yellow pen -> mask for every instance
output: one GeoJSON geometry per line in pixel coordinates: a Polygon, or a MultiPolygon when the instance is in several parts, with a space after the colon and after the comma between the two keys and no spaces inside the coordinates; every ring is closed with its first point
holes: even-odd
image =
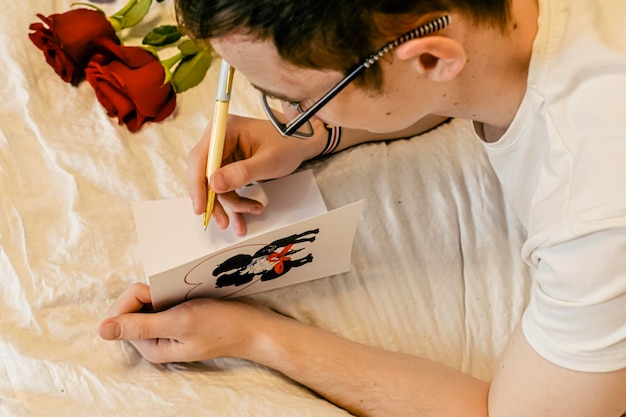
{"type": "Polygon", "coordinates": [[[210,187],[209,179],[214,172],[221,167],[228,114],[228,109],[233,79],[234,74],[234,70],[227,61],[222,60],[213,119],[211,133],[209,150],[207,156],[206,172],[207,184],[207,203],[204,218],[204,229],[206,230],[212,214],[215,200],[215,193],[210,187]]]}

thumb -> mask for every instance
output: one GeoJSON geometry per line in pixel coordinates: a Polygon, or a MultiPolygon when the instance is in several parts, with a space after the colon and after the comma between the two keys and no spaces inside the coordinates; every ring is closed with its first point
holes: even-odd
{"type": "Polygon", "coordinates": [[[243,159],[224,165],[213,174],[210,179],[210,184],[213,190],[218,193],[224,193],[236,190],[246,186],[256,181],[262,181],[282,177],[293,172],[303,161],[292,156],[296,152],[292,152],[288,155],[279,155],[268,148],[269,149],[261,149],[252,157],[247,159],[243,159]]]}
{"type": "Polygon", "coordinates": [[[101,323],[98,329],[98,332],[101,338],[105,340],[117,340],[121,335],[121,328],[118,322],[113,319],[108,319],[101,323]]]}
{"type": "Polygon", "coordinates": [[[98,331],[100,337],[106,340],[129,340],[127,341],[164,338],[167,331],[167,327],[163,328],[162,321],[156,317],[158,313],[153,314],[137,313],[129,313],[104,320],[99,326],[98,331]]]}
{"type": "Polygon", "coordinates": [[[255,161],[251,159],[244,159],[224,165],[213,174],[210,179],[210,185],[213,190],[218,193],[224,193],[236,190],[262,178],[256,178],[256,174],[254,169],[255,165],[255,161]]]}

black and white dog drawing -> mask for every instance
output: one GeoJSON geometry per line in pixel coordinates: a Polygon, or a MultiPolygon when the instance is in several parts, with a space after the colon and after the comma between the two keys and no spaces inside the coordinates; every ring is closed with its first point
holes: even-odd
{"type": "Polygon", "coordinates": [[[216,281],[216,288],[221,288],[227,286],[239,286],[250,282],[259,275],[261,281],[267,281],[275,279],[289,272],[292,268],[301,266],[313,261],[313,255],[310,253],[300,259],[293,259],[293,255],[305,249],[304,248],[294,249],[294,245],[307,242],[314,242],[320,229],[314,229],[299,234],[295,234],[272,242],[260,249],[252,255],[244,254],[238,254],[233,256],[217,266],[212,272],[213,276],[218,277],[216,281]]]}

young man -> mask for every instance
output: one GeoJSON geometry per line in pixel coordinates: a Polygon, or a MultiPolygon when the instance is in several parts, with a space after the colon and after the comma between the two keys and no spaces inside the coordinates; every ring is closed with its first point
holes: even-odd
{"type": "MultiPolygon", "coordinates": [[[[261,211],[256,202],[237,199],[231,191],[254,180],[285,175],[307,160],[334,146],[337,131],[324,125],[343,126],[339,149],[369,140],[402,137],[424,130],[444,116],[472,119],[476,133],[483,143],[510,203],[529,234],[521,255],[533,266],[536,284],[523,321],[512,337],[491,382],[484,382],[430,361],[360,345],[262,309],[235,302],[194,300],[157,314],[136,314],[150,299],[148,287],[137,284],[126,292],[111,308],[109,317],[99,328],[104,339],[128,340],[151,362],[190,361],[222,356],[243,357],[274,368],[355,414],[371,416],[540,416],[621,417],[626,411],[626,129],[626,5],[622,0],[448,0],[434,1],[214,0],[177,0],[179,18],[194,36],[208,39],[216,50],[266,95],[283,100],[287,122],[304,110],[313,132],[309,140],[282,137],[269,122],[231,117],[225,154],[227,164],[211,178],[211,186],[222,195],[214,219],[224,228],[230,221],[239,234],[246,231],[240,213],[261,211]],[[354,65],[387,42],[399,39],[366,64],[354,80],[341,81],[354,65]],[[314,104],[337,84],[344,86],[329,102],[314,104]],[[217,326],[203,319],[218,315],[222,318],[217,326]]],[[[204,162],[209,138],[204,138],[190,155],[190,190],[198,214],[205,208],[204,162]]],[[[284,135],[292,133],[281,117],[266,109],[284,135]]],[[[311,131],[301,118],[295,134],[311,131]]]]}

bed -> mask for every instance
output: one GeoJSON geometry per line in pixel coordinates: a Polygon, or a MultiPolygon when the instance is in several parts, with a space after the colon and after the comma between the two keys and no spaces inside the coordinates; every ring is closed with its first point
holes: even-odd
{"type": "MultiPolygon", "coordinates": [[[[72,0],[31,0],[24,2],[1,0],[0,49],[3,58],[0,73],[2,96],[0,121],[0,416],[272,416],[346,416],[350,414],[277,372],[233,357],[189,364],[152,365],[144,360],[127,344],[100,340],[96,330],[108,305],[133,282],[145,282],[131,207],[132,202],[186,196],[186,156],[211,118],[219,65],[213,64],[202,84],[179,95],[175,113],[163,122],[150,124],[134,134],[107,116],[87,83],[75,87],[61,81],[27,37],[29,24],[36,21],[36,13],[48,14],[69,10],[72,0]]],[[[508,337],[517,324],[526,305],[531,284],[529,271],[518,255],[525,234],[504,200],[481,146],[472,135],[467,121],[453,120],[425,134],[411,139],[365,144],[303,165],[312,170],[330,210],[363,198],[366,204],[357,229],[349,272],[249,297],[296,319],[362,343],[430,358],[481,378],[489,378],[508,337]]],[[[241,76],[235,76],[231,113],[263,118],[257,94],[241,76]]],[[[149,19],[172,19],[171,2],[156,3],[149,19]]],[[[101,5],[107,10],[119,8],[120,2],[101,5]]]]}

